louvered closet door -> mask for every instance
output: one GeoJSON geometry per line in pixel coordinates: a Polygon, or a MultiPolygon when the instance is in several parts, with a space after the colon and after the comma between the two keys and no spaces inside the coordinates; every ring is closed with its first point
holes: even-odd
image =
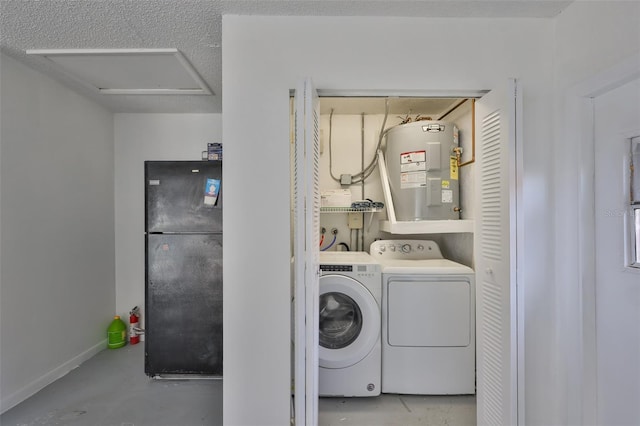
{"type": "Polygon", "coordinates": [[[294,349],[294,419],[297,426],[317,424],[318,414],[318,362],[319,346],[318,342],[319,318],[319,217],[320,203],[319,178],[319,99],[311,80],[308,79],[298,85],[295,97],[294,190],[294,349]]]}
{"type": "Polygon", "coordinates": [[[518,383],[516,263],[517,231],[517,197],[516,190],[518,177],[516,148],[517,124],[520,103],[515,80],[510,80],[505,88],[494,90],[476,102],[476,124],[479,128],[480,141],[477,145],[476,181],[479,204],[479,218],[476,222],[475,236],[477,303],[477,425],[518,425],[518,383]]]}

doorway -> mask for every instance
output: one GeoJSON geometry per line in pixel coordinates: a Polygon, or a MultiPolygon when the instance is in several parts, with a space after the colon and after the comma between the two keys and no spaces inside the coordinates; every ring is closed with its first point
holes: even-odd
{"type": "MultiPolygon", "coordinates": [[[[455,123],[463,152],[459,161],[466,166],[459,167],[461,205],[466,206],[461,213],[461,221],[471,221],[473,217],[474,191],[473,107],[474,99],[465,98],[411,97],[348,97],[320,96],[320,189],[323,195],[348,188],[354,201],[368,199],[387,205],[379,167],[369,173],[365,170],[375,159],[380,131],[405,124],[426,123],[433,121],[455,123]],[[345,175],[359,181],[354,185],[342,185],[339,178],[345,175]],[[368,178],[360,180],[361,174],[368,178]]],[[[339,424],[351,425],[414,424],[432,423],[437,424],[447,423],[471,426],[476,425],[476,395],[409,395],[385,393],[373,398],[347,398],[343,397],[319,398],[318,425],[339,424]]],[[[320,250],[332,250],[338,243],[352,251],[368,251],[373,240],[403,238],[390,223],[388,210],[365,212],[360,223],[352,227],[348,219],[351,213],[338,207],[322,206],[319,224],[328,231],[320,250]],[[332,245],[333,237],[332,229],[337,231],[337,243],[332,245]]],[[[414,239],[436,240],[449,258],[469,266],[473,266],[473,234],[469,232],[422,233],[416,223],[414,239]]]]}
{"type": "MultiPolygon", "coordinates": [[[[516,246],[523,242],[515,237],[522,234],[521,212],[517,208],[521,196],[515,189],[521,185],[522,148],[521,125],[522,109],[520,90],[515,80],[509,80],[507,84],[482,99],[482,112],[478,115],[482,120],[483,135],[482,142],[487,144],[487,163],[496,179],[483,182],[476,190],[487,191],[487,199],[496,194],[501,194],[497,199],[505,201],[488,205],[479,212],[475,246],[476,259],[482,267],[478,266],[488,277],[483,277],[482,285],[494,285],[486,295],[479,297],[480,303],[486,305],[490,314],[482,318],[483,326],[500,332],[486,335],[484,356],[479,356],[479,374],[483,383],[478,387],[479,401],[478,415],[486,422],[516,424],[523,416],[523,410],[518,410],[518,405],[522,402],[524,382],[522,357],[523,353],[523,295],[516,291],[519,271],[516,267],[516,246]],[[495,241],[503,248],[502,255],[490,260],[495,241]],[[498,223],[498,228],[491,226],[480,226],[498,223]],[[485,221],[485,213],[493,215],[485,221]],[[496,371],[502,372],[496,381],[496,371]],[[484,239],[483,245],[477,242],[484,239]]],[[[305,133],[318,136],[320,132],[316,126],[305,133]]],[[[317,398],[302,394],[302,398],[313,401],[317,398]]],[[[307,199],[315,198],[317,194],[307,193],[307,199]]],[[[308,153],[317,153],[316,148],[309,148],[308,153]]],[[[303,348],[296,348],[296,352],[302,354],[303,348]]],[[[298,119],[294,133],[298,134],[298,119]]],[[[313,125],[317,126],[318,121],[314,117],[313,125]]],[[[297,109],[291,116],[298,117],[297,109]]],[[[305,89],[304,93],[316,93],[305,89]]],[[[318,233],[315,223],[313,232],[318,233]]],[[[314,320],[313,314],[307,318],[314,320]]],[[[320,191],[316,185],[314,191],[320,191]]]]}
{"type": "Polygon", "coordinates": [[[558,157],[563,159],[556,169],[559,181],[558,213],[556,226],[558,232],[557,249],[562,255],[562,262],[557,265],[560,280],[556,295],[560,312],[558,327],[561,343],[559,353],[564,354],[563,365],[566,375],[566,397],[567,419],[570,424],[614,424],[629,416],[636,416],[637,387],[623,388],[632,376],[637,384],[637,359],[630,365],[616,366],[611,363],[620,355],[610,355],[614,344],[637,351],[639,332],[630,328],[627,303],[637,300],[639,281],[638,274],[631,278],[635,285],[624,284],[633,271],[625,267],[624,244],[620,244],[625,234],[624,220],[629,204],[622,204],[623,199],[629,200],[629,194],[623,195],[626,177],[629,173],[624,166],[631,141],[640,129],[638,112],[640,96],[637,86],[640,75],[640,58],[636,55],[569,88],[565,94],[564,127],[564,143],[559,148],[558,157]],[[601,381],[602,368],[614,375],[601,381]],[[567,168],[566,158],[575,159],[575,167],[567,168]],[[604,337],[614,331],[622,334],[617,342],[615,336],[604,337]],[[613,393],[602,398],[603,386],[613,393]],[[624,407],[623,411],[615,411],[619,404],[624,407]],[[623,329],[616,329],[615,323],[622,324],[623,329]],[[616,308],[627,312],[614,312],[616,308]]]}

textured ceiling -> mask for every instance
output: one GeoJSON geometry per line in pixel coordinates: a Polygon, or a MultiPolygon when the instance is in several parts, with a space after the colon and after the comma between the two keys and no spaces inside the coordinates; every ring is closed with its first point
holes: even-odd
{"type": "Polygon", "coordinates": [[[338,0],[119,0],[0,0],[0,47],[3,52],[59,80],[115,112],[138,112],[142,113],[175,112],[182,113],[221,112],[221,15],[226,14],[250,15],[327,16],[495,17],[527,17],[542,18],[556,16],[572,1],[546,0],[389,0],[385,1],[367,0],[342,1],[338,0]],[[29,57],[24,53],[26,49],[50,49],[55,48],[178,48],[193,65],[215,93],[213,96],[193,95],[101,95],[77,83],[41,58],[29,57]]]}

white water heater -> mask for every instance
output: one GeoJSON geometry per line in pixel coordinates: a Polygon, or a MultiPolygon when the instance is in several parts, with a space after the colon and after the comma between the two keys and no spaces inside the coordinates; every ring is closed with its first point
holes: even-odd
{"type": "Polygon", "coordinates": [[[394,127],[387,132],[385,154],[386,165],[390,189],[397,221],[442,220],[460,218],[458,164],[455,150],[458,146],[458,129],[453,123],[441,121],[416,121],[394,127]]]}

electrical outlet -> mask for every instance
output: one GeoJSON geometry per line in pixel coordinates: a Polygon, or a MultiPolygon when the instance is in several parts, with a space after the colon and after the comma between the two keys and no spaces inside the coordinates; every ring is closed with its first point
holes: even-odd
{"type": "Polygon", "coordinates": [[[348,214],[348,225],[349,229],[362,229],[363,227],[363,219],[364,213],[360,212],[351,212],[349,213],[348,214]]]}

